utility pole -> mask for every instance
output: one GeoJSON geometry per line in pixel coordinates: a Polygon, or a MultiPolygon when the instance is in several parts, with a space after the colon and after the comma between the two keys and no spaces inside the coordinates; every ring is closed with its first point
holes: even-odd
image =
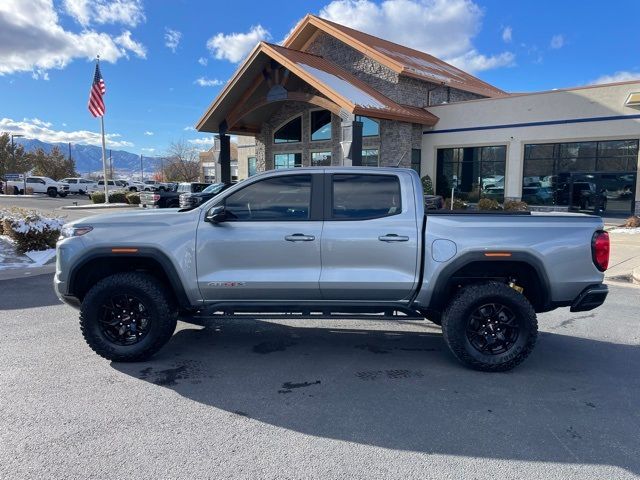
{"type": "Polygon", "coordinates": [[[111,180],[114,176],[113,168],[112,153],[112,149],[110,149],[109,152],[110,173],[111,180]]]}
{"type": "Polygon", "coordinates": [[[143,161],[143,157],[141,153],[140,156],[140,164],[141,178],[141,182],[144,182],[144,178],[143,161]]]}

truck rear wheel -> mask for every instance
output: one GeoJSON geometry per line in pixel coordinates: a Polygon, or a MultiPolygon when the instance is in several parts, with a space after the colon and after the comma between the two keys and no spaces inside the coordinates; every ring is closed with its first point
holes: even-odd
{"type": "Polygon", "coordinates": [[[144,273],[133,272],[115,274],[101,280],[88,292],[83,301],[80,313],[80,327],[87,344],[99,355],[109,360],[121,362],[141,361],[149,358],[168,342],[176,328],[177,318],[177,310],[168,299],[164,287],[153,277],[144,273]]]}
{"type": "Polygon", "coordinates": [[[463,287],[452,300],[444,312],[442,318],[442,328],[445,341],[456,358],[465,365],[476,370],[489,371],[506,371],[512,369],[526,359],[533,349],[537,338],[537,319],[534,309],[524,295],[504,284],[496,282],[489,282],[463,287]]]}

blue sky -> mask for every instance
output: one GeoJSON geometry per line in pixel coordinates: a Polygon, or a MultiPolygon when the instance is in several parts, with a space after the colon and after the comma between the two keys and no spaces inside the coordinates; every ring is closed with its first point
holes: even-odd
{"type": "Polygon", "coordinates": [[[0,5],[0,130],[21,133],[44,140],[98,144],[99,121],[89,115],[86,106],[93,68],[90,58],[100,50],[103,60],[101,67],[107,86],[105,123],[111,147],[149,155],[163,155],[170,141],[183,138],[206,150],[212,136],[190,130],[233,72],[244,55],[260,38],[279,43],[306,13],[314,13],[388,39],[427,51],[452,63],[509,92],[533,91],[640,78],[639,33],[634,21],[640,13],[640,1],[583,2],[576,1],[424,0],[335,0],[297,2],[276,0],[223,2],[180,0],[1,0],[0,5]]]}

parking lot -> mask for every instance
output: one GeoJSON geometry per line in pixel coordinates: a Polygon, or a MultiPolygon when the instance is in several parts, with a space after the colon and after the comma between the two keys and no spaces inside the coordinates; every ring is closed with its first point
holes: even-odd
{"type": "Polygon", "coordinates": [[[71,194],[64,198],[57,197],[53,198],[43,195],[25,196],[27,197],[6,196],[0,194],[0,208],[17,207],[32,209],[54,216],[61,216],[70,221],[96,214],[105,213],[105,211],[100,209],[78,210],[72,210],[62,209],[63,206],[88,205],[93,204],[88,196],[71,194]]]}
{"type": "Polygon", "coordinates": [[[421,478],[487,478],[628,479],[640,476],[640,376],[640,328],[638,320],[640,289],[615,285],[605,306],[592,312],[572,314],[566,309],[540,315],[541,333],[536,351],[520,368],[502,375],[468,371],[455,362],[444,345],[439,328],[427,322],[299,321],[260,322],[251,320],[215,323],[205,328],[182,324],[170,342],[152,361],[130,364],[111,363],[98,357],[85,345],[78,328],[77,312],[59,302],[51,289],[52,275],[0,281],[2,339],[0,343],[0,478],[421,478]]]}

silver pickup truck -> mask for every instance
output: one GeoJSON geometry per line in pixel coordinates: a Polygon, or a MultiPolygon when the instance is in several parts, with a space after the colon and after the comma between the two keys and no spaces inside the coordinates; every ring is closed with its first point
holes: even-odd
{"type": "Polygon", "coordinates": [[[354,315],[374,318],[427,319],[441,326],[445,342],[458,360],[472,368],[489,371],[505,371],[522,362],[534,348],[537,336],[537,313],[568,306],[573,311],[592,310],[603,303],[609,290],[602,283],[609,256],[609,239],[600,218],[586,215],[431,212],[425,216],[420,178],[413,170],[393,168],[302,168],[266,172],[237,184],[189,212],[173,209],[106,214],[67,224],[58,243],[55,288],[60,299],[80,310],[80,327],[89,346],[101,356],[118,362],[148,359],[172,337],[178,319],[200,323],[209,317],[250,315],[254,318],[295,314],[300,318],[354,315]]]}

